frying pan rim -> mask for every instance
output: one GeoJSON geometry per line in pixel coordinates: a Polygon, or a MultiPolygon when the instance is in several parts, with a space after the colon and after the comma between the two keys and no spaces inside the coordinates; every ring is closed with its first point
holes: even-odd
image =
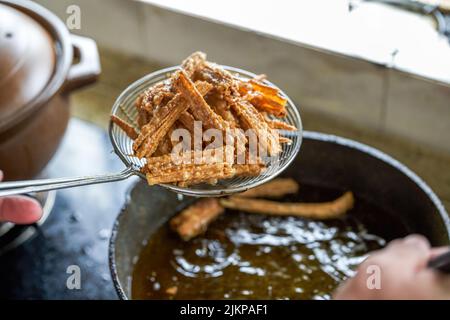
{"type": "MultiPolygon", "coordinates": [[[[427,183],[415,173],[405,165],[391,156],[375,148],[360,142],[345,138],[335,135],[312,131],[303,130],[303,140],[307,139],[309,140],[327,142],[335,144],[362,152],[379,160],[391,166],[401,172],[420,188],[431,201],[437,210],[444,224],[447,234],[447,239],[450,239],[450,218],[444,206],[438,197],[427,183]]],[[[116,218],[113,227],[109,243],[109,265],[114,287],[120,299],[129,300],[118,277],[115,259],[115,243],[119,229],[119,222],[122,216],[125,212],[125,205],[124,205],[120,212],[116,218]]],[[[132,184],[127,191],[125,204],[129,201],[131,197],[131,192],[135,184],[132,184]]]]}

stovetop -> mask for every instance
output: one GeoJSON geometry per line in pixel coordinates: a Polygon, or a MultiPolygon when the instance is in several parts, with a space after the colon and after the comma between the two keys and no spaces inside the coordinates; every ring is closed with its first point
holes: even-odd
{"type": "MultiPolygon", "coordinates": [[[[130,179],[126,181],[82,187],[57,191],[55,203],[49,217],[39,229],[35,236],[19,247],[0,256],[0,298],[5,299],[116,299],[117,296],[111,280],[108,264],[108,243],[112,225],[124,202],[127,190],[135,179],[130,179]],[[76,264],[80,269],[80,289],[68,289],[67,282],[73,271],[67,273],[68,267],[76,264]]],[[[80,120],[72,119],[62,143],[56,155],[44,171],[45,177],[61,177],[120,171],[124,166],[114,153],[107,134],[104,130],[80,120]]]]}

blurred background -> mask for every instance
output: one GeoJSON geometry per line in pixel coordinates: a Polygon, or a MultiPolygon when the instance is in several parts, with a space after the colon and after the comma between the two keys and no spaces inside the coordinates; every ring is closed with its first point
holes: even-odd
{"type": "MultiPolygon", "coordinates": [[[[111,108],[118,95],[132,82],[153,71],[178,64],[193,51],[207,52],[208,60],[264,74],[285,91],[300,108],[304,129],[335,134],[356,140],[378,148],[404,163],[426,181],[450,211],[450,40],[450,0],[245,0],[212,1],[197,0],[16,0],[22,3],[37,3],[57,15],[70,33],[93,39],[73,38],[81,47],[98,49],[101,68],[93,68],[89,77],[70,84],[70,95],[63,94],[60,103],[70,103],[64,114],[51,114],[40,124],[39,135],[54,142],[35,171],[24,177],[29,178],[38,172],[45,177],[68,176],[119,170],[124,166],[114,155],[106,133],[111,108]],[[49,124],[51,117],[61,119],[60,126],[49,124]],[[65,134],[61,146],[58,139],[65,134]],[[51,157],[51,162],[42,170],[51,157]]],[[[107,244],[113,221],[123,204],[130,182],[60,191],[57,195],[45,194],[42,202],[48,206],[47,213],[55,206],[59,212],[50,216],[53,223],[37,231],[39,235],[34,241],[9,254],[0,264],[0,281],[7,284],[0,291],[0,297],[69,298],[116,298],[107,264],[107,244]],[[88,287],[78,292],[68,292],[64,286],[66,266],[74,262],[90,270],[86,276],[88,287]]],[[[28,239],[35,233],[0,222],[0,255],[28,239]]],[[[44,150],[48,144],[22,138],[19,145],[22,151],[25,141],[31,142],[24,156],[17,156],[8,144],[0,145],[0,160],[17,165],[22,160],[37,164],[29,154],[36,144],[44,150]]],[[[28,29],[12,20],[3,19],[7,30],[0,42],[0,51],[13,35],[7,27],[26,37],[28,29]]],[[[10,99],[9,90],[1,90],[0,98],[10,99]]],[[[42,76],[42,63],[34,70],[42,76]]],[[[41,62],[43,52],[32,59],[41,62]]],[[[0,36],[3,31],[0,18],[0,36]]]]}

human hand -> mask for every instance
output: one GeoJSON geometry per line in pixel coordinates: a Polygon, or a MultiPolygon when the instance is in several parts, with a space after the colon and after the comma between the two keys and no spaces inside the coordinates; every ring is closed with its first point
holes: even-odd
{"type": "Polygon", "coordinates": [[[391,242],[387,247],[372,254],[359,266],[355,277],[349,279],[338,288],[334,296],[335,299],[350,300],[348,299],[381,300],[412,299],[422,300],[435,299],[450,299],[450,276],[446,275],[426,267],[429,260],[449,250],[448,247],[431,249],[428,242],[424,237],[417,235],[412,235],[402,239],[398,239],[391,242]],[[377,276],[379,276],[378,286],[375,285],[377,276]]]}
{"type": "MultiPolygon", "coordinates": [[[[41,218],[42,214],[42,210],[41,206],[38,201],[32,198],[24,196],[13,196],[9,197],[0,197],[0,222],[4,222],[9,221],[18,224],[28,224],[33,223],[37,221],[41,218]]],[[[3,178],[3,173],[0,169],[0,182],[3,178]]]]}

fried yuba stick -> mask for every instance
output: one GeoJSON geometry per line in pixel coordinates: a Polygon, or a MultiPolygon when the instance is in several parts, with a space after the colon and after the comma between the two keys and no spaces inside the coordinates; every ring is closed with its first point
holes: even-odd
{"type": "Polygon", "coordinates": [[[261,93],[261,95],[257,95],[256,102],[256,106],[277,116],[282,117],[286,115],[286,111],[285,107],[288,101],[280,95],[279,90],[270,86],[265,85],[258,81],[254,80],[248,80],[254,90],[261,93]]]}
{"type": "Polygon", "coordinates": [[[268,124],[270,128],[274,129],[290,131],[294,131],[298,130],[297,128],[285,122],[279,120],[271,119],[266,119],[266,121],[268,124]]]}
{"type": "Polygon", "coordinates": [[[232,166],[235,170],[235,175],[240,176],[244,176],[248,177],[257,176],[263,172],[266,168],[263,164],[236,164],[232,166]]]}
{"type": "Polygon", "coordinates": [[[256,75],[253,79],[255,81],[263,81],[267,79],[267,75],[265,74],[258,74],[260,75],[256,75]]]}
{"type": "Polygon", "coordinates": [[[197,80],[199,81],[195,81],[195,87],[202,96],[204,96],[210,92],[213,88],[213,85],[205,81],[203,81],[197,80]]]}
{"type": "Polygon", "coordinates": [[[281,96],[279,90],[270,86],[264,84],[256,79],[252,79],[245,82],[241,82],[239,86],[239,91],[242,96],[248,101],[252,103],[256,108],[262,112],[266,112],[274,115],[278,117],[284,117],[286,114],[286,109],[287,99],[281,96]]]}
{"type": "MultiPolygon", "coordinates": [[[[165,105],[159,107],[153,112],[153,116],[149,123],[142,127],[141,132],[133,144],[133,149],[138,157],[142,158],[143,157],[150,156],[156,151],[157,147],[160,142],[180,116],[184,112],[189,108],[191,101],[184,98],[181,94],[177,94],[165,105]]],[[[173,86],[178,87],[182,86],[187,81],[189,81],[192,89],[198,94],[199,94],[195,87],[186,77],[182,71],[176,74],[173,79],[173,86]]]]}
{"type": "Polygon", "coordinates": [[[111,115],[111,121],[121,128],[127,135],[129,137],[132,139],[136,139],[138,135],[138,134],[134,128],[134,127],[129,124],[123,120],[114,115],[111,115]]]}
{"type": "Polygon", "coordinates": [[[233,154],[233,148],[230,146],[226,146],[218,148],[205,150],[196,150],[184,151],[177,153],[166,154],[162,156],[156,157],[154,156],[146,158],[147,162],[147,166],[151,170],[163,168],[175,168],[179,166],[181,162],[188,163],[204,164],[208,163],[212,163],[231,162],[233,154]]]}
{"type": "Polygon", "coordinates": [[[187,182],[190,184],[192,180],[196,183],[209,182],[213,176],[216,179],[227,179],[232,177],[235,175],[235,171],[231,165],[227,163],[195,164],[182,164],[174,169],[162,168],[156,171],[151,172],[150,170],[146,175],[147,181],[149,185],[162,184],[166,183],[187,182]]]}
{"type": "Polygon", "coordinates": [[[353,208],[354,202],[354,197],[352,192],[346,192],[340,197],[333,201],[320,203],[285,203],[266,200],[242,198],[235,196],[225,199],[220,199],[220,204],[226,208],[261,214],[284,216],[296,216],[315,219],[328,219],[337,218],[345,214],[349,210],[353,208]]]}
{"type": "Polygon", "coordinates": [[[224,179],[233,177],[236,174],[231,162],[227,162],[229,159],[232,160],[232,153],[233,149],[229,147],[224,147],[205,151],[199,150],[180,153],[179,157],[180,163],[175,162],[171,153],[160,157],[153,157],[147,158],[147,166],[146,174],[147,180],[150,185],[164,183],[169,183],[182,182],[182,185],[187,185],[187,182],[198,183],[211,181],[211,179],[224,179]]]}
{"type": "Polygon", "coordinates": [[[233,109],[239,118],[241,123],[245,130],[252,129],[256,133],[258,140],[266,149],[269,155],[272,156],[276,155],[281,152],[281,147],[278,141],[278,137],[274,135],[274,132],[270,128],[266,122],[262,114],[257,111],[253,105],[245,101],[241,101],[231,105],[233,109]]]}
{"type": "Polygon", "coordinates": [[[282,144],[291,144],[292,142],[292,140],[286,137],[279,137],[279,143],[282,144]]]}
{"type": "Polygon", "coordinates": [[[294,179],[290,178],[278,178],[264,184],[248,190],[242,193],[236,195],[236,197],[253,198],[263,197],[274,198],[279,198],[284,196],[288,194],[292,194],[297,193],[299,189],[299,185],[294,179]]]}
{"type": "MultiPolygon", "coordinates": [[[[202,121],[202,124],[206,129],[213,128],[224,131],[232,127],[219,115],[211,108],[205,100],[202,95],[189,78],[182,72],[180,74],[180,81],[176,84],[176,88],[180,91],[183,96],[189,103],[189,109],[195,120],[202,121]]],[[[246,140],[244,135],[238,132],[234,137],[238,140],[238,148],[245,146],[246,140]]],[[[180,120],[188,123],[188,117],[184,117],[180,120]]],[[[238,150],[238,152],[242,152],[244,150],[238,150]]]]}
{"type": "MultiPolygon", "coordinates": [[[[159,143],[156,150],[153,155],[156,156],[161,156],[170,153],[172,149],[172,143],[170,139],[169,133],[165,135],[159,143]]],[[[170,128],[169,132],[171,131],[171,129],[170,128]]]]}
{"type": "Polygon", "coordinates": [[[138,97],[136,107],[141,110],[144,110],[151,114],[159,107],[163,104],[167,103],[171,99],[175,96],[171,89],[173,79],[168,79],[164,81],[159,83],[158,83],[153,86],[149,87],[142,95],[138,97]]]}
{"type": "Polygon", "coordinates": [[[235,119],[233,115],[229,109],[229,106],[227,105],[227,101],[220,99],[210,99],[214,101],[208,101],[208,102],[211,106],[214,112],[215,112],[219,115],[225,120],[231,124],[235,125],[235,119]]]}
{"type": "Polygon", "coordinates": [[[271,100],[262,94],[258,93],[254,93],[249,96],[248,99],[258,110],[272,114],[278,117],[283,117],[286,115],[286,111],[284,106],[279,104],[278,103],[271,100]]]}
{"type": "Polygon", "coordinates": [[[217,115],[206,102],[203,97],[192,82],[186,75],[182,70],[179,77],[180,81],[175,84],[175,87],[188,102],[189,109],[196,120],[201,121],[207,129],[211,128],[215,128],[221,130],[225,130],[227,126],[220,116],[217,115]]]}
{"type": "Polygon", "coordinates": [[[220,215],[224,212],[224,208],[219,203],[218,199],[214,198],[204,198],[195,202],[195,203],[184,210],[178,215],[171,219],[170,224],[171,228],[178,233],[183,240],[187,241],[204,232],[209,224],[220,215]]]}
{"type": "MultiPolygon", "coordinates": [[[[187,130],[189,130],[193,135],[194,123],[195,120],[192,114],[187,111],[181,113],[179,119],[179,120],[187,130]]],[[[212,88],[212,85],[204,81],[195,81],[195,86],[199,92],[202,96],[206,95],[212,88]]]]}
{"type": "Polygon", "coordinates": [[[203,67],[206,62],[206,54],[202,52],[197,51],[197,52],[192,53],[189,57],[184,60],[181,65],[184,70],[189,77],[193,77],[194,73],[198,71],[199,69],[203,67]]]}
{"type": "Polygon", "coordinates": [[[160,142],[168,132],[178,118],[181,113],[187,110],[189,106],[186,100],[179,95],[177,95],[166,105],[156,110],[161,110],[161,112],[156,111],[154,115],[148,124],[141,128],[141,132],[133,144],[133,149],[138,157],[141,158],[152,155],[156,150],[160,142]]]}

